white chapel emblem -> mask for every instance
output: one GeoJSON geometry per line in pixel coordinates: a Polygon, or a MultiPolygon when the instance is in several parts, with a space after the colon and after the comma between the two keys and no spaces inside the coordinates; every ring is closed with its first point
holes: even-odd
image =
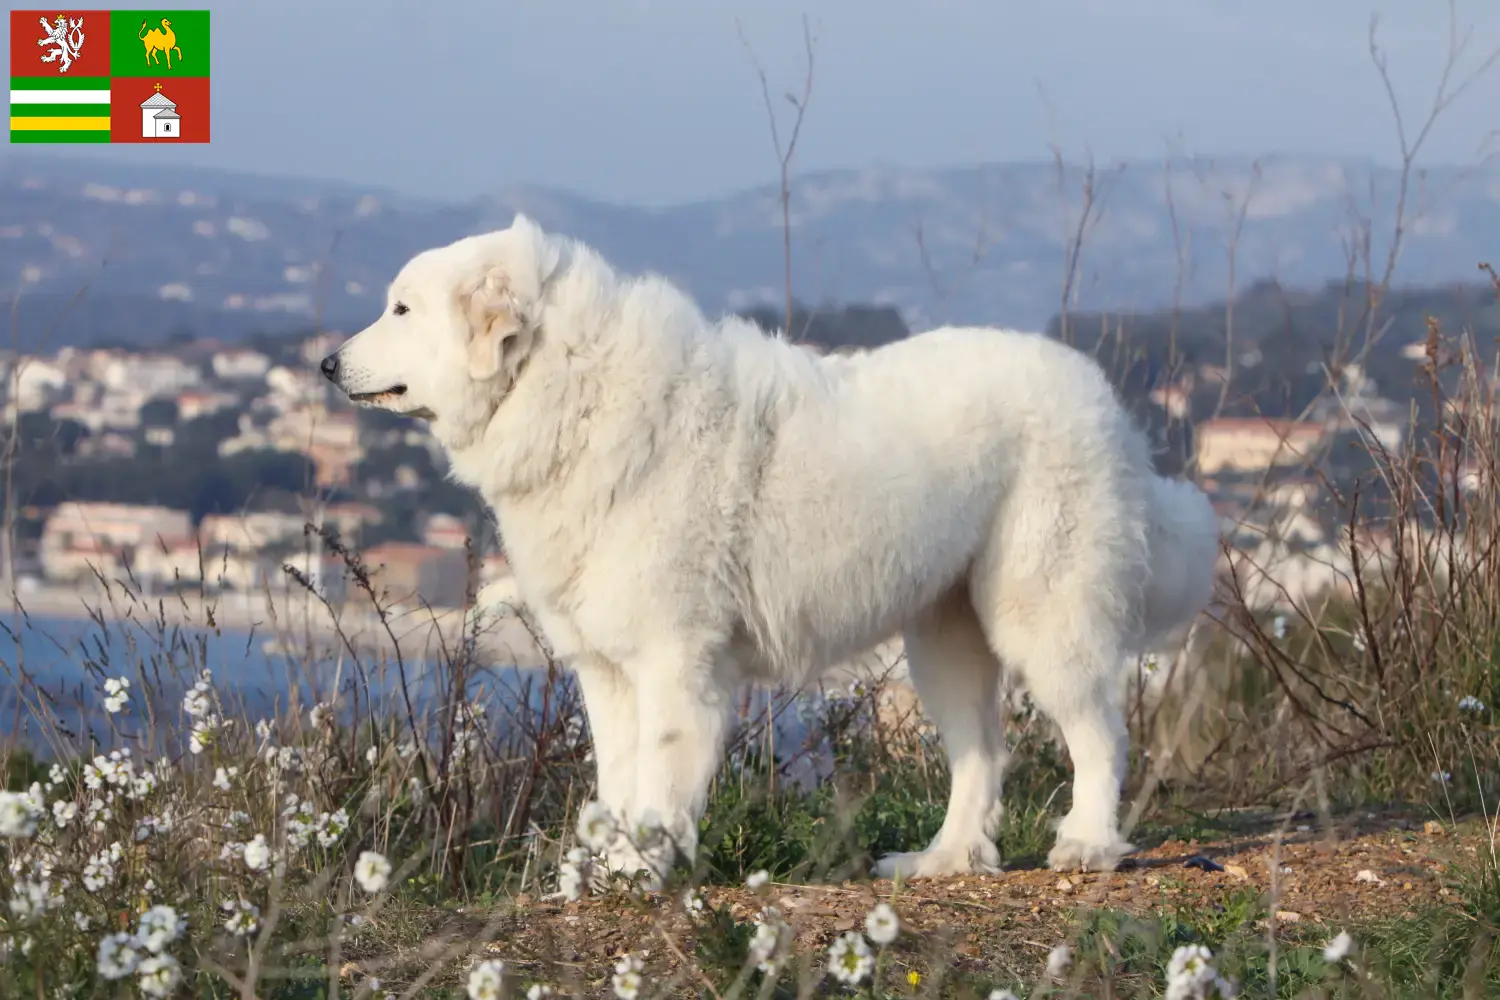
{"type": "Polygon", "coordinates": [[[140,105],[142,112],[142,138],[177,138],[180,134],[180,117],[176,111],[177,104],[161,92],[161,84],[157,83],[155,87],[156,92],[140,105]]]}

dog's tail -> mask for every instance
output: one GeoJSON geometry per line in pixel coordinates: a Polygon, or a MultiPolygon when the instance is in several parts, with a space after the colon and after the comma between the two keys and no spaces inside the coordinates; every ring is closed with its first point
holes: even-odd
{"type": "Polygon", "coordinates": [[[1150,555],[1150,574],[1146,590],[1140,649],[1149,651],[1166,640],[1173,633],[1186,628],[1211,600],[1220,539],[1219,519],[1207,495],[1192,482],[1153,476],[1151,481],[1148,534],[1150,555]]]}

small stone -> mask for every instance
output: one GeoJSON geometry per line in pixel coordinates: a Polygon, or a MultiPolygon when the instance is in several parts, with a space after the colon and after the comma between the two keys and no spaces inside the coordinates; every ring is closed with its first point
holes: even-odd
{"type": "Polygon", "coordinates": [[[1068,893],[1072,891],[1075,885],[1067,878],[1065,877],[1058,881],[1056,886],[1057,890],[1064,893],[1068,893]]]}
{"type": "Polygon", "coordinates": [[[1249,879],[1248,872],[1242,867],[1233,863],[1224,865],[1225,872],[1240,881],[1245,881],[1249,879]]]}
{"type": "Polygon", "coordinates": [[[1383,885],[1385,881],[1371,870],[1367,869],[1362,869],[1355,876],[1355,882],[1360,883],[1371,883],[1377,885],[1383,885]]]}
{"type": "Polygon", "coordinates": [[[1423,833],[1432,836],[1442,836],[1445,832],[1441,824],[1434,820],[1428,820],[1423,825],[1423,833]]]}
{"type": "Polygon", "coordinates": [[[1286,910],[1277,910],[1275,913],[1276,919],[1281,922],[1290,923],[1295,923],[1301,921],[1301,915],[1299,912],[1286,910]]]}

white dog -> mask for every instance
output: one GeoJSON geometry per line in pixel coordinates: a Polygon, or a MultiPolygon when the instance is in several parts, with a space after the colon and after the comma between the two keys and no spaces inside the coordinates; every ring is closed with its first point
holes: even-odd
{"type": "MultiPolygon", "coordinates": [[[[1155,476],[1146,444],[1093,359],[1046,336],[983,328],[941,328],[853,358],[822,359],[734,317],[710,322],[680,290],[659,277],[623,278],[593,251],[518,216],[510,227],[418,254],[394,278],[383,315],[322,362],[322,371],[356,402],[428,419],[459,480],[476,488],[497,514],[520,599],[581,683],[597,758],[599,800],[632,823],[657,820],[690,858],[708,787],[720,764],[733,692],[741,682],[795,684],[902,631],[914,686],[945,741],[953,778],[945,822],[926,850],[883,858],[876,872],[916,877],[999,868],[996,834],[1007,749],[996,699],[1002,668],[1017,672],[1036,704],[1060,726],[1075,768],[1073,798],[1048,859],[1058,869],[1112,870],[1129,851],[1116,822],[1127,753],[1121,662],[1195,616],[1209,600],[1218,532],[1212,507],[1196,487],[1155,476]]],[[[663,869],[626,846],[610,852],[612,867],[663,869]]]]}

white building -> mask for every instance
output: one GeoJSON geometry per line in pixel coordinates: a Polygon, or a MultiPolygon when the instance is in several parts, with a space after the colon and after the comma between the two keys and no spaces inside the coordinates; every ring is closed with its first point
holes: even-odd
{"type": "Polygon", "coordinates": [[[180,134],[180,117],[175,110],[177,105],[160,92],[161,84],[156,84],[157,92],[140,105],[142,112],[142,138],[177,138],[180,134]]]}
{"type": "Polygon", "coordinates": [[[214,373],[218,378],[226,380],[263,379],[271,367],[271,359],[262,353],[249,349],[233,348],[215,353],[211,362],[214,373]]]}
{"type": "Polygon", "coordinates": [[[172,396],[202,384],[202,374],[197,368],[172,355],[122,355],[110,357],[105,364],[100,380],[107,389],[117,392],[139,393],[143,397],[172,396]]]}
{"type": "Polygon", "coordinates": [[[118,570],[122,563],[153,547],[172,549],[192,542],[195,537],[189,513],[162,507],[107,503],[68,502],[58,506],[46,521],[39,546],[40,560],[44,575],[55,581],[86,579],[96,571],[108,575],[118,570]]]}
{"type": "Polygon", "coordinates": [[[68,382],[67,373],[62,367],[39,358],[23,357],[18,362],[14,378],[15,406],[22,412],[45,409],[49,403],[58,397],[68,382]]]}

